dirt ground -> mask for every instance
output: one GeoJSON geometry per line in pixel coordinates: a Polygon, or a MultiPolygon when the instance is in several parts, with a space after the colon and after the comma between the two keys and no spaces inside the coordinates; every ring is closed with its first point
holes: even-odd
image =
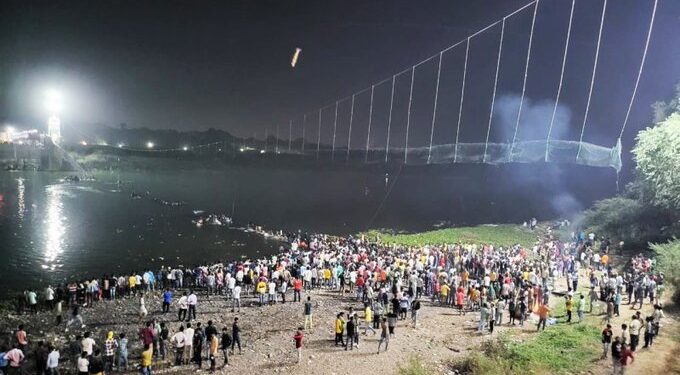
{"type": "MultiPolygon", "coordinates": [[[[361,334],[359,347],[350,352],[334,345],[334,323],[336,314],[341,311],[347,312],[351,306],[360,312],[364,307],[353,298],[347,297],[341,298],[337,292],[326,290],[315,290],[310,293],[314,305],[314,328],[306,330],[302,363],[297,365],[293,339],[296,329],[303,324],[303,303],[288,303],[261,307],[249,306],[255,303],[254,297],[242,298],[245,305],[239,313],[230,313],[231,306],[221,297],[199,295],[198,320],[204,324],[211,319],[220,331],[223,326],[230,327],[234,317],[239,317],[242,332],[243,354],[230,355],[230,366],[216,373],[229,373],[251,371],[263,374],[287,373],[320,375],[324,374],[379,373],[392,374],[412,356],[419,356],[426,365],[438,373],[449,374],[447,365],[453,359],[467,355],[492,335],[476,333],[480,313],[470,313],[459,317],[457,310],[432,305],[429,301],[423,303],[417,329],[412,327],[410,319],[397,322],[396,336],[390,340],[388,351],[376,355],[379,336],[369,331],[367,335],[361,334]]],[[[63,325],[57,330],[53,325],[54,317],[45,312],[30,316],[7,315],[0,321],[0,334],[7,338],[20,323],[24,323],[32,343],[43,340],[55,343],[62,348],[62,358],[67,357],[67,337],[90,330],[98,344],[102,343],[107,331],[125,332],[131,340],[130,358],[134,364],[138,362],[140,349],[136,333],[142,326],[137,314],[137,299],[129,298],[110,302],[99,302],[94,307],[81,309],[87,328],[64,331],[63,325]]],[[[645,373],[654,374],[673,373],[672,366],[678,362],[680,325],[675,315],[667,311],[667,317],[661,329],[661,333],[651,349],[639,349],[630,373],[645,373]]],[[[171,335],[178,331],[175,306],[170,314],[161,314],[161,292],[146,296],[149,319],[155,317],[169,325],[171,335]]],[[[518,340],[531,339],[535,334],[535,323],[528,322],[523,328],[504,325],[496,327],[493,337],[508,331],[518,340]]],[[[172,367],[173,353],[165,361],[154,364],[154,373],[187,373],[196,371],[196,365],[172,367]]],[[[630,320],[632,313],[624,298],[621,317],[613,320],[615,334],[620,333],[620,325],[630,320]]],[[[586,374],[611,374],[611,362],[607,360],[597,362],[586,374]]],[[[651,306],[644,304],[643,315],[651,314],[651,306]]],[[[589,322],[598,325],[600,317],[588,317],[589,322]]],[[[551,304],[564,303],[562,298],[551,298],[551,304]]],[[[209,364],[204,362],[202,371],[207,371],[209,364]]],[[[217,361],[219,368],[224,363],[221,357],[217,361]]],[[[584,272],[582,285],[586,285],[584,272]]],[[[509,320],[505,312],[504,321],[509,320]]],[[[69,366],[64,360],[63,367],[69,366]]]]}

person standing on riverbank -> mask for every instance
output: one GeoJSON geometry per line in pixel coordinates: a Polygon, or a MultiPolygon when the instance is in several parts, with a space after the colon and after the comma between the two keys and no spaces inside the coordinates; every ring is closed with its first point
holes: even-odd
{"type": "Polygon", "coordinates": [[[385,351],[389,350],[388,349],[389,341],[389,334],[387,324],[387,319],[383,318],[380,325],[381,333],[381,334],[378,346],[377,354],[381,353],[380,352],[380,349],[383,343],[385,343],[385,351]]]}
{"type": "Polygon", "coordinates": [[[197,301],[197,297],[193,290],[190,290],[189,295],[187,299],[188,307],[189,308],[188,313],[187,321],[195,320],[196,318],[197,301]]]}
{"type": "Polygon", "coordinates": [[[307,329],[308,323],[311,330],[313,328],[312,309],[313,308],[310,296],[307,296],[307,300],[304,305],[304,329],[307,329]]]}
{"type": "Polygon", "coordinates": [[[183,359],[185,347],[185,341],[184,326],[180,325],[178,332],[173,335],[172,340],[175,350],[175,366],[182,365],[184,361],[183,359]]]}
{"type": "Polygon", "coordinates": [[[338,345],[339,342],[344,348],[345,344],[344,339],[345,322],[343,318],[344,313],[340,312],[336,317],[335,326],[335,346],[339,346],[338,345]]]}
{"type": "Polygon", "coordinates": [[[50,344],[48,347],[48,351],[49,353],[47,357],[46,368],[47,375],[59,375],[59,364],[60,354],[56,347],[50,344]]]}
{"type": "Polygon", "coordinates": [[[223,356],[224,362],[222,367],[224,368],[228,366],[229,364],[229,352],[230,346],[232,342],[232,339],[228,332],[228,328],[223,326],[222,330],[221,343],[221,349],[223,356]]]}
{"type": "Polygon", "coordinates": [[[172,301],[172,293],[169,288],[166,288],[163,294],[163,298],[162,311],[163,314],[169,313],[170,309],[170,305],[172,301]]]}
{"type": "Polygon", "coordinates": [[[118,353],[118,366],[117,371],[127,371],[129,365],[128,358],[128,340],[125,333],[120,333],[117,343],[118,353]]]}
{"type": "Polygon", "coordinates": [[[186,327],[183,332],[184,332],[184,353],[183,358],[185,364],[189,364],[192,358],[193,352],[193,342],[194,330],[191,326],[191,323],[187,323],[186,327]]]}
{"type": "Polygon", "coordinates": [[[178,301],[178,320],[181,322],[185,320],[186,320],[187,316],[188,306],[188,299],[187,294],[185,291],[178,301]]]}
{"type": "Polygon", "coordinates": [[[304,336],[303,331],[303,327],[299,327],[296,333],[293,338],[294,341],[297,354],[297,363],[298,365],[301,361],[302,357],[303,343],[304,336]]]}
{"type": "Polygon", "coordinates": [[[241,341],[241,330],[238,324],[238,317],[235,317],[232,326],[232,335],[231,352],[233,355],[234,351],[235,345],[238,345],[239,350],[239,354],[242,354],[241,341]]]}

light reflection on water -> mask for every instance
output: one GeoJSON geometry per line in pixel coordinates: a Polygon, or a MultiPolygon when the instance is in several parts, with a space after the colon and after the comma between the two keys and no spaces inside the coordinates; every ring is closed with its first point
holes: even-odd
{"type": "Polygon", "coordinates": [[[46,187],[47,198],[45,219],[44,222],[46,230],[46,234],[44,250],[44,263],[41,268],[54,270],[61,254],[63,253],[65,245],[64,236],[67,230],[67,218],[63,212],[63,199],[67,194],[62,185],[50,185],[46,187]]]}
{"type": "Polygon", "coordinates": [[[23,222],[25,211],[26,210],[25,203],[25,188],[24,179],[22,178],[18,178],[17,180],[18,200],[17,204],[18,208],[18,214],[19,220],[23,222]]]}

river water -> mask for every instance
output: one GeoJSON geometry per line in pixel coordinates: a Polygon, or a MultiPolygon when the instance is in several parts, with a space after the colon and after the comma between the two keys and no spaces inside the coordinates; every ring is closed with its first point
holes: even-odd
{"type": "Polygon", "coordinates": [[[209,226],[198,228],[193,222],[195,210],[233,215],[236,227],[244,227],[251,221],[271,228],[292,231],[300,229],[340,234],[354,233],[369,228],[388,228],[412,230],[430,229],[440,221],[458,225],[491,222],[520,222],[534,215],[542,220],[578,210],[592,201],[612,193],[613,183],[610,175],[593,169],[568,174],[569,178],[544,184],[557,176],[539,168],[528,169],[530,173],[497,169],[482,171],[477,167],[451,174],[445,169],[418,169],[404,172],[392,170],[386,178],[385,171],[336,169],[287,169],[244,167],[230,167],[222,171],[200,170],[119,173],[113,172],[96,173],[94,181],[72,183],[60,181],[66,174],[46,172],[0,172],[0,294],[48,283],[58,283],[78,277],[123,272],[164,265],[192,265],[200,262],[255,257],[276,251],[281,243],[243,230],[209,226]],[[181,206],[172,207],[160,204],[152,198],[186,202],[181,206]],[[132,191],[143,194],[142,199],[131,199],[132,191]],[[519,173],[525,183],[517,184],[514,179],[519,173]],[[582,184],[584,176],[589,178],[587,185],[582,184]]]}

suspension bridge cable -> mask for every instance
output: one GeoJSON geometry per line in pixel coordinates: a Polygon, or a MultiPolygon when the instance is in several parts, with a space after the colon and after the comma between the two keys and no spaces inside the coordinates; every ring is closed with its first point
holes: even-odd
{"type": "Polygon", "coordinates": [[[336,137],[337,124],[338,110],[338,101],[336,101],[335,106],[334,125],[333,130],[332,147],[331,156],[331,160],[335,159],[334,158],[335,147],[336,137]]]}
{"type": "Polygon", "coordinates": [[[407,113],[406,133],[405,138],[404,159],[404,163],[407,163],[408,151],[408,145],[409,133],[411,113],[412,103],[413,91],[415,71],[415,64],[411,70],[411,75],[409,95],[409,99],[407,113]]]}
{"type": "Polygon", "coordinates": [[[487,154],[489,137],[491,128],[497,88],[498,79],[502,53],[505,25],[505,18],[504,18],[501,25],[501,30],[498,51],[493,90],[491,105],[489,115],[488,126],[486,136],[484,154],[483,159],[483,163],[486,163],[487,154]]]}
{"type": "Polygon", "coordinates": [[[307,114],[304,114],[303,116],[302,135],[302,142],[301,151],[302,155],[304,155],[305,141],[305,128],[306,124],[307,114]]]}
{"type": "Polygon", "coordinates": [[[350,118],[349,125],[348,140],[346,156],[346,162],[350,162],[349,161],[351,142],[351,138],[353,119],[354,112],[355,96],[357,94],[353,94],[352,97],[351,103],[350,118]]]}
{"type": "MultiPolygon", "coordinates": [[[[395,77],[405,73],[426,62],[435,58],[440,54],[448,51],[465,43],[469,46],[469,40],[485,32],[502,22],[502,20],[498,20],[491,23],[466,37],[458,42],[454,43],[434,54],[425,58],[420,61],[397,73],[350,95],[341,99],[336,100],[336,102],[341,102],[348,99],[353,95],[357,95],[370,89],[375,86],[378,86],[392,79],[394,81],[395,77]]],[[[509,18],[519,13],[540,1],[538,0],[533,0],[518,8],[504,17],[503,19],[509,18]]],[[[331,103],[320,108],[323,109],[334,105],[331,103]]]]}
{"type": "Polygon", "coordinates": [[[318,112],[318,127],[317,146],[317,151],[316,156],[318,160],[319,157],[320,150],[321,130],[321,121],[322,109],[319,109],[318,112]]]}
{"type": "Polygon", "coordinates": [[[393,109],[394,97],[395,85],[396,75],[392,76],[391,90],[391,94],[389,112],[388,123],[386,143],[385,154],[385,163],[388,163],[389,147],[390,135],[393,109]]]}
{"type": "Polygon", "coordinates": [[[582,148],[582,142],[589,112],[592,95],[594,84],[597,68],[599,57],[599,53],[603,28],[605,17],[607,2],[607,0],[604,0],[603,5],[598,35],[594,63],[589,90],[586,106],[582,127],[579,140],[579,145],[577,153],[576,160],[579,159],[582,148]]]}
{"type": "Polygon", "coordinates": [[[439,88],[440,81],[443,52],[439,52],[439,57],[437,75],[434,100],[433,109],[432,121],[431,128],[430,143],[429,147],[428,154],[427,164],[431,163],[430,162],[432,151],[433,137],[436,119],[437,107],[439,88]]]}
{"type": "Polygon", "coordinates": [[[468,62],[469,51],[470,41],[470,37],[468,37],[466,44],[466,48],[463,74],[462,78],[461,93],[459,108],[455,141],[454,164],[457,160],[458,149],[459,139],[459,133],[462,115],[463,106],[465,90],[466,75],[468,62]]]}
{"type": "Polygon", "coordinates": [[[367,134],[366,145],[365,164],[368,160],[369,148],[370,137],[370,134],[372,122],[373,107],[374,99],[374,90],[375,86],[374,84],[371,88],[369,111],[368,127],[367,134]]]}
{"type": "Polygon", "coordinates": [[[534,9],[529,37],[526,60],[524,76],[522,90],[518,112],[516,120],[516,125],[513,136],[512,143],[509,156],[511,162],[513,159],[513,153],[516,141],[517,134],[520,121],[521,117],[522,109],[525,96],[528,73],[528,68],[529,68],[531,52],[532,48],[533,36],[535,28],[535,23],[539,2],[541,0],[537,0],[535,4],[534,9]]]}
{"type": "Polygon", "coordinates": [[[550,139],[559,102],[563,85],[563,81],[567,59],[571,33],[573,21],[574,10],[575,6],[575,0],[572,0],[568,26],[563,57],[560,77],[554,107],[552,112],[551,119],[547,136],[546,141],[546,146],[544,162],[548,162],[549,155],[549,151],[550,139]]]}
{"type": "Polygon", "coordinates": [[[650,24],[648,30],[644,49],[639,70],[634,88],[628,108],[626,114],[619,137],[619,140],[623,135],[624,131],[629,119],[629,117],[635,98],[638,87],[645,62],[649,44],[652,32],[655,19],[656,9],[657,11],[658,0],[655,0],[651,17],[650,24]]]}
{"type": "Polygon", "coordinates": [[[289,140],[288,151],[291,152],[292,142],[292,120],[289,120],[289,140]]]}

